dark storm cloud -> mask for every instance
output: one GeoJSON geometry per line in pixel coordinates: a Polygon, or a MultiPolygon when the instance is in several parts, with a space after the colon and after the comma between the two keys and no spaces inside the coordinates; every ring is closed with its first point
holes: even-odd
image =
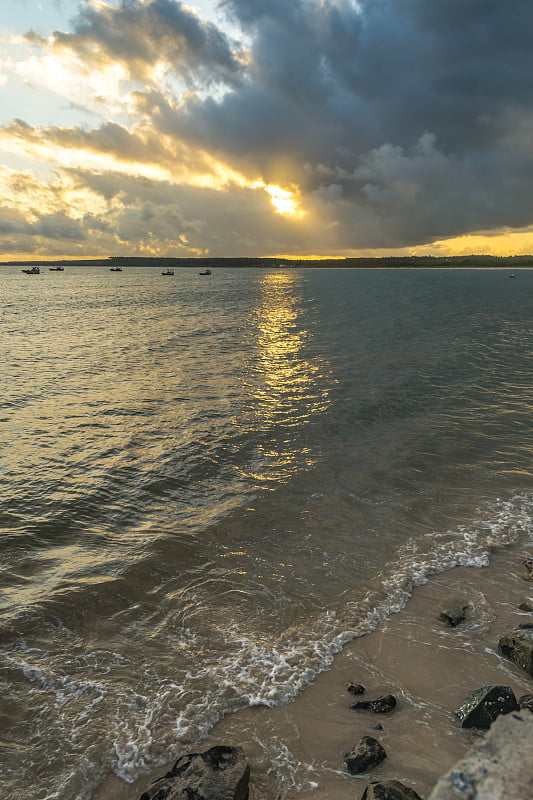
{"type": "MultiPolygon", "coordinates": [[[[524,0],[513,2],[512,11],[498,0],[363,0],[357,6],[345,0],[319,3],[302,0],[275,3],[265,0],[228,0],[224,5],[252,34],[252,90],[269,93],[297,109],[300,124],[319,121],[324,114],[332,114],[331,127],[336,136],[321,143],[326,155],[347,145],[346,159],[351,161],[361,153],[361,144],[410,146],[426,131],[435,132],[442,146],[462,148],[492,139],[489,121],[514,102],[530,106],[533,94],[530,78],[533,56],[529,34],[533,20],[533,6],[524,0]]],[[[250,88],[242,106],[253,102],[250,88]]],[[[314,149],[320,149],[320,143],[313,139],[314,149]]],[[[292,115],[287,124],[295,124],[292,115]]],[[[230,102],[226,97],[221,107],[230,102]]]]}
{"type": "Polygon", "coordinates": [[[247,154],[251,163],[258,154],[263,171],[274,176],[282,152],[298,166],[307,165],[306,191],[319,193],[332,186],[338,197],[339,231],[347,246],[397,246],[500,225],[523,225],[533,222],[530,194],[533,91],[530,78],[533,68],[530,33],[533,28],[533,4],[518,0],[510,6],[497,0],[366,0],[356,4],[343,0],[326,2],[253,0],[226,0],[224,6],[252,37],[251,82],[244,91],[226,96],[221,102],[191,106],[188,117],[178,120],[189,134],[204,137],[206,145],[247,154]],[[262,140],[263,120],[254,112],[258,103],[279,111],[262,140]],[[247,119],[246,131],[235,137],[236,119],[247,119]]]}
{"type": "Polygon", "coordinates": [[[150,76],[150,68],[162,62],[170,66],[177,75],[192,83],[218,81],[235,85],[240,69],[240,64],[226,35],[213,24],[202,20],[183,4],[174,0],[153,0],[147,3],[138,1],[123,0],[114,7],[84,5],[73,23],[73,32],[67,33],[56,31],[53,36],[54,44],[86,55],[90,61],[107,60],[118,61],[128,68],[133,78],[147,80],[150,76]]]}

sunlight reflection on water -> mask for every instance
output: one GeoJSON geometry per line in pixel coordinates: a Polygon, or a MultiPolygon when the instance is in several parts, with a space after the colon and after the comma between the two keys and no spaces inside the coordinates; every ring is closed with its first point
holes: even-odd
{"type": "Polygon", "coordinates": [[[276,431],[276,439],[262,441],[259,447],[261,454],[259,461],[264,464],[263,475],[270,481],[286,480],[297,471],[312,466],[315,462],[310,449],[295,437],[291,429],[307,424],[328,408],[329,391],[324,359],[311,352],[312,338],[309,301],[304,301],[302,293],[302,276],[296,271],[268,272],[261,276],[259,302],[252,312],[251,318],[257,332],[256,340],[257,352],[249,363],[247,388],[251,395],[250,402],[258,427],[264,431],[276,431]],[[285,431],[285,436],[280,439],[279,430],[285,431]]]}

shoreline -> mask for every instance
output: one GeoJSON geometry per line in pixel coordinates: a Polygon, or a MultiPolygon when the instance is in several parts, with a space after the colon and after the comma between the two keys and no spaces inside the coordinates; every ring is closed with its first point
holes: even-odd
{"type": "MultiPolygon", "coordinates": [[[[516,696],[533,692],[533,679],[497,652],[498,638],[521,623],[533,621],[533,615],[518,608],[525,601],[533,603],[533,581],[528,581],[522,559],[530,543],[523,541],[492,553],[489,565],[482,567],[456,567],[430,577],[427,583],[415,588],[405,607],[378,624],[376,630],[352,640],[336,658],[332,665],[290,704],[271,708],[262,706],[248,708],[220,720],[197,747],[185,747],[175,758],[187,752],[206,750],[217,744],[241,745],[251,766],[250,800],[297,797],[302,800],[358,800],[370,780],[399,780],[426,798],[440,778],[482,737],[483,732],[462,729],[453,713],[462,705],[468,692],[488,684],[510,685],[516,696]],[[343,768],[343,756],[364,735],[375,736],[385,748],[388,758],[368,774],[352,776],[343,768]],[[390,693],[398,698],[398,707],[385,715],[349,709],[354,698],[345,687],[350,680],[365,685],[364,700],[390,693]],[[469,603],[466,621],[453,629],[437,617],[443,608],[469,603]],[[384,730],[374,730],[379,723],[384,730]]],[[[129,785],[111,773],[93,793],[90,800],[139,800],[142,792],[173,765],[175,759],[129,785]]]]}

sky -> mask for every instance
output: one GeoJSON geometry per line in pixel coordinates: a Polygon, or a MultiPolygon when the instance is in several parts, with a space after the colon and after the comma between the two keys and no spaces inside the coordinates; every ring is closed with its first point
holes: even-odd
{"type": "Polygon", "coordinates": [[[396,255],[533,254],[533,3],[524,0],[304,0],[0,0],[0,260],[107,257],[112,255],[313,258],[396,255]]]}

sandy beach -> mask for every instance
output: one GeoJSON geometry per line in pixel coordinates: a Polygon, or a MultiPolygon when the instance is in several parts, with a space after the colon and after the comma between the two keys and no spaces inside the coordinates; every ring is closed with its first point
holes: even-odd
{"type": "MultiPolygon", "coordinates": [[[[517,697],[533,690],[531,678],[500,655],[496,645],[501,634],[532,618],[518,607],[526,601],[533,603],[533,585],[528,579],[522,559],[528,551],[521,544],[493,553],[489,565],[482,568],[456,568],[432,577],[426,584],[415,588],[405,608],[381,623],[374,632],[356,639],[337,657],[331,669],[324,673],[291,704],[275,708],[257,707],[224,718],[198,748],[202,751],[218,743],[242,745],[252,767],[251,798],[277,797],[277,775],[282,774],[291,787],[284,796],[297,796],[302,800],[352,800],[360,797],[370,778],[398,779],[426,798],[440,776],[465,754],[481,733],[461,729],[453,713],[463,702],[468,692],[487,684],[511,685],[517,697]],[[343,756],[362,735],[373,735],[384,746],[388,758],[369,774],[351,777],[343,768],[343,756]],[[363,684],[367,700],[390,692],[399,699],[396,710],[383,715],[349,709],[356,698],[345,689],[349,680],[363,684]],[[469,603],[466,622],[453,629],[437,617],[442,608],[469,603]],[[384,730],[374,730],[379,723],[384,730]]],[[[94,795],[94,800],[136,800],[151,782],[166,771],[164,766],[129,786],[111,774],[94,795]]]]}

